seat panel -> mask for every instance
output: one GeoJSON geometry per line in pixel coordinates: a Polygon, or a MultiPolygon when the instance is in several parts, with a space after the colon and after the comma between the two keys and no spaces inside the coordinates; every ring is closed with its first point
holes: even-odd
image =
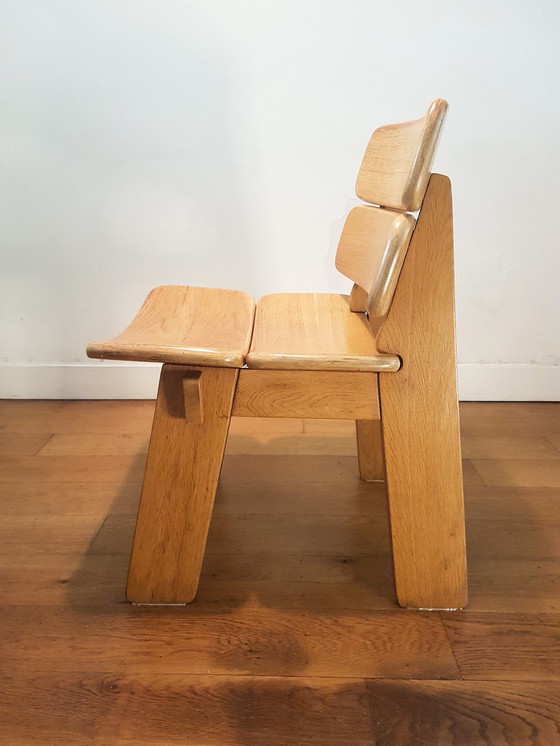
{"type": "Polygon", "coordinates": [[[226,367],[243,367],[250,342],[254,316],[255,305],[253,299],[245,293],[237,291],[185,286],[158,286],[150,292],[133,321],[120,335],[106,342],[94,342],[87,346],[87,356],[95,358],[226,367]]]}
{"type": "Polygon", "coordinates": [[[252,343],[247,359],[247,367],[258,369],[385,371],[395,371],[400,368],[399,357],[378,352],[365,314],[350,312],[348,302],[350,296],[335,294],[311,294],[276,294],[263,297],[257,306],[252,343]]]}

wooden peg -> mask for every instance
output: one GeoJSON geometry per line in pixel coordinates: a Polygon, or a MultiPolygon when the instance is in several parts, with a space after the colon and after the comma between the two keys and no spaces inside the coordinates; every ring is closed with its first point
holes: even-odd
{"type": "Polygon", "coordinates": [[[186,374],[183,379],[183,393],[185,417],[188,424],[201,424],[203,421],[203,408],[200,384],[201,372],[193,371],[186,374]]]}

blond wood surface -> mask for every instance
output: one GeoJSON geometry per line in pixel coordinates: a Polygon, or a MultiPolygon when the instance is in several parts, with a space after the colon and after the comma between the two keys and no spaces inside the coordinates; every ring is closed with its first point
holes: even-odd
{"type": "MultiPolygon", "coordinates": [[[[376,333],[389,309],[416,220],[412,216],[366,205],[362,205],[352,209],[345,221],[336,256],[335,265],[338,270],[369,294],[363,310],[367,310],[372,331],[376,333]]],[[[357,297],[357,293],[353,292],[350,297],[351,310],[359,310],[363,299],[357,297]]]]}
{"type": "Polygon", "coordinates": [[[379,346],[383,349],[398,352],[404,363],[397,376],[380,376],[380,393],[396,584],[399,603],[406,607],[451,608],[463,607],[467,600],[463,498],[457,395],[454,326],[453,243],[450,182],[445,176],[434,175],[431,179],[413,238],[404,265],[389,316],[379,335],[379,346]]]}
{"type": "Polygon", "coordinates": [[[415,121],[381,127],[374,132],[367,147],[359,172],[356,184],[356,195],[366,202],[386,207],[414,212],[419,209],[428,183],[431,168],[448,105],[443,99],[435,99],[423,117],[415,121]]]}
{"type": "Polygon", "coordinates": [[[334,419],[360,418],[361,419],[379,419],[379,410],[377,374],[364,372],[317,371],[241,370],[239,376],[232,415],[240,417],[304,417],[334,419]]]}
{"type": "Polygon", "coordinates": [[[361,479],[365,481],[384,481],[385,477],[385,471],[383,450],[382,429],[380,421],[364,420],[356,420],[356,431],[359,469],[361,479]]]}
{"type": "Polygon", "coordinates": [[[258,303],[252,342],[247,361],[248,368],[270,369],[317,370],[396,371],[400,364],[399,357],[390,354],[382,355],[378,351],[364,315],[349,313],[348,296],[335,294],[276,294],[266,296],[258,303]]]}
{"type": "Polygon", "coordinates": [[[250,342],[254,311],[254,301],[244,292],[208,288],[173,286],[159,286],[150,292],[132,323],[120,335],[106,342],[94,342],[87,346],[88,357],[126,360],[231,367],[243,367],[250,342]]]}
{"type": "Polygon", "coordinates": [[[354,312],[363,313],[367,310],[368,293],[362,288],[358,284],[354,284],[350,293],[348,302],[349,304],[350,311],[354,312]]]}
{"type": "Polygon", "coordinates": [[[195,371],[181,366],[164,365],[162,370],[131,558],[127,587],[127,600],[139,603],[189,603],[195,596],[220,468],[225,447],[233,398],[238,371],[214,368],[200,369],[201,376],[199,382],[205,417],[201,424],[189,424],[184,415],[183,379],[195,371]]]}
{"type": "Polygon", "coordinates": [[[192,424],[201,424],[203,421],[203,409],[201,383],[201,372],[188,372],[183,379],[183,393],[185,416],[187,423],[192,424]]]}

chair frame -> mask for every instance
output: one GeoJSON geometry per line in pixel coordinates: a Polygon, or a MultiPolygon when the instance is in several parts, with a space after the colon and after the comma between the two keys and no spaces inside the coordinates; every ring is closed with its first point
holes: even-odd
{"type": "MultiPolygon", "coordinates": [[[[128,601],[145,604],[187,604],[195,598],[231,416],[356,419],[360,476],[366,480],[386,479],[388,496],[396,595],[400,606],[417,609],[458,609],[467,604],[465,533],[456,375],[451,185],[447,177],[434,173],[430,179],[388,314],[377,336],[379,351],[398,352],[402,362],[399,372],[283,370],[191,366],[166,363],[162,369],[126,589],[128,601]]],[[[351,311],[365,312],[368,294],[355,285],[350,298],[351,311]]]]}

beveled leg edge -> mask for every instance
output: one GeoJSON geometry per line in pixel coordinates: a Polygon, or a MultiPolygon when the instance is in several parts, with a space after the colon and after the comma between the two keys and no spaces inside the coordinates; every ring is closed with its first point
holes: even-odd
{"type": "Polygon", "coordinates": [[[468,606],[468,593],[466,590],[458,596],[451,593],[444,601],[441,597],[434,598],[431,604],[429,597],[420,598],[416,600],[412,597],[408,596],[401,596],[397,590],[396,595],[396,599],[399,606],[404,609],[414,611],[424,611],[443,612],[460,611],[464,609],[468,606]]]}
{"type": "Polygon", "coordinates": [[[125,592],[126,601],[133,605],[142,606],[184,606],[188,605],[194,601],[196,597],[197,589],[193,592],[172,594],[158,597],[156,593],[148,591],[140,591],[131,587],[127,584],[125,592]]]}

